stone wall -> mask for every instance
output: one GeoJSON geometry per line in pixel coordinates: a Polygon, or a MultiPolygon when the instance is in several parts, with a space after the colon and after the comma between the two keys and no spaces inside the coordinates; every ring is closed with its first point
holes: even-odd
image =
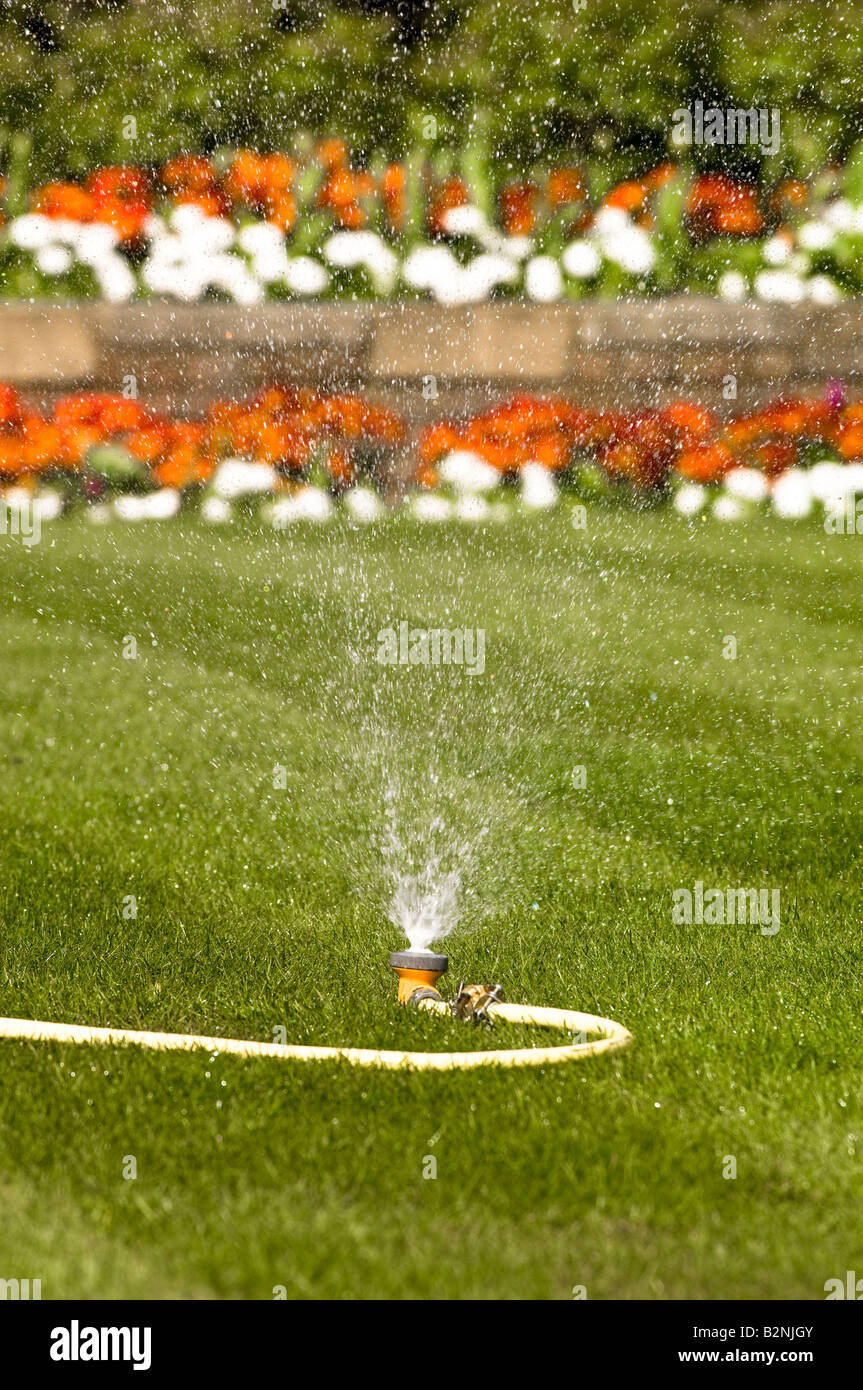
{"type": "Polygon", "coordinates": [[[140,399],[193,416],[217,396],[246,394],[270,379],[287,379],[331,389],[362,389],[372,397],[399,406],[414,430],[431,417],[473,409],[516,390],[560,391],[585,404],[625,407],[659,404],[684,394],[725,413],[761,404],[781,392],[818,392],[830,378],[842,378],[851,390],[863,394],[863,301],[828,308],[731,305],[704,298],[679,297],[663,300],[565,302],[547,307],[505,302],[449,310],[425,303],[367,304],[271,304],[250,310],[228,305],[0,305],[0,379],[20,386],[32,399],[46,402],[75,387],[118,390],[134,374],[140,399]],[[737,399],[724,397],[723,380],[735,376],[737,399]]]}

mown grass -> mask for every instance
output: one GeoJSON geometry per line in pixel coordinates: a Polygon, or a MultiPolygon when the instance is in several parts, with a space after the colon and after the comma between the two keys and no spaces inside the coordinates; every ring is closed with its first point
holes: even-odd
{"type": "Polygon", "coordinates": [[[545,1071],[404,1075],[274,1061],[0,1042],[0,1277],[42,1277],[44,1297],[271,1298],[277,1285],[296,1298],[569,1298],[582,1285],[590,1298],[823,1298],[825,1281],[863,1263],[860,979],[863,551],[805,525],[691,526],[665,514],[592,513],[588,533],[571,529],[564,513],[476,531],[393,522],[361,533],[338,524],[281,536],[174,524],[98,529],[76,520],[55,524],[29,552],[9,537],[1,547],[0,1014],[250,1037],[426,1049],[511,1044],[509,1029],[487,1035],[397,1008],[387,953],[404,942],[387,918],[384,792],[394,788],[402,837],[420,855],[429,818],[439,810],[467,858],[462,922],[447,943],[454,977],[501,979],[507,997],[619,1016],[636,1036],[627,1054],[545,1071]],[[484,628],[485,673],[378,666],[376,632],[405,618],[414,626],[484,628]],[[704,883],[781,889],[781,929],[674,924],[671,891],[704,883]],[[737,659],[722,656],[726,636],[737,637],[737,659]],[[573,787],[574,766],[586,767],[587,787],[573,787]]]}

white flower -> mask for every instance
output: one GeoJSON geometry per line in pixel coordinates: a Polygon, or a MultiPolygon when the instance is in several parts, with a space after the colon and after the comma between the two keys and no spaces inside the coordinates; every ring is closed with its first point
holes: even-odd
{"type": "Polygon", "coordinates": [[[354,486],[345,492],[342,499],[346,508],[354,520],[361,523],[369,523],[375,520],[382,514],[383,506],[378,496],[372,489],[362,486],[354,486]]]}
{"type": "Polygon", "coordinates": [[[322,294],[328,287],[330,278],[326,270],[318,261],[306,256],[300,256],[290,259],[285,279],[286,283],[293,293],[303,296],[314,296],[322,294]]]}
{"type": "Polygon", "coordinates": [[[601,259],[595,248],[587,241],[580,238],[569,243],[564,250],[562,256],[562,265],[567,274],[576,279],[588,279],[598,274],[601,268],[601,259]]]}
{"type": "Polygon", "coordinates": [[[250,305],[260,302],[264,296],[263,287],[241,260],[231,255],[217,255],[212,257],[208,271],[209,284],[229,294],[238,304],[250,305]]]}
{"type": "Polygon", "coordinates": [[[284,238],[280,230],[275,224],[267,222],[250,223],[240,229],[237,238],[237,245],[252,258],[254,275],[266,283],[271,283],[285,279],[288,268],[288,260],[284,238]]]}
{"type": "Polygon", "coordinates": [[[543,509],[553,507],[558,499],[558,489],[553,476],[544,465],[533,462],[525,465],[521,471],[521,498],[523,505],[531,509],[543,509]]]}
{"type": "Polygon", "coordinates": [[[591,228],[591,237],[598,241],[605,256],[633,275],[643,275],[649,272],[655,261],[655,252],[648,236],[642,229],[636,226],[622,209],[604,207],[597,213],[591,228]]]}
{"type": "Polygon", "coordinates": [[[110,264],[96,268],[96,276],[103,296],[110,302],[119,303],[128,301],[135,295],[136,283],[132,270],[120,256],[113,258],[110,264]]]}
{"type": "Polygon", "coordinates": [[[640,276],[648,273],[653,267],[655,260],[655,254],[647,234],[633,225],[626,233],[608,239],[602,246],[606,256],[631,274],[640,276]]]}
{"type": "Polygon", "coordinates": [[[341,230],[332,234],[323,245],[322,254],[331,264],[340,268],[352,268],[365,262],[369,240],[376,240],[372,232],[341,230]]]}
{"type": "Polygon", "coordinates": [[[811,510],[813,501],[809,480],[805,472],[798,469],[791,469],[778,477],[772,487],[772,503],[774,512],[780,517],[796,519],[807,516],[811,510]]]}
{"type": "Polygon", "coordinates": [[[197,300],[203,295],[207,284],[207,277],[197,268],[187,267],[155,256],[143,264],[142,275],[145,284],[151,292],[157,295],[168,295],[189,301],[197,300]]]}
{"type": "Polygon", "coordinates": [[[272,465],[236,458],[227,458],[219,466],[212,479],[211,486],[212,493],[219,498],[230,500],[241,496],[273,491],[278,478],[272,465]]]}
{"type": "Polygon", "coordinates": [[[37,251],[35,259],[38,269],[43,273],[50,276],[59,276],[65,274],[71,267],[73,263],[73,258],[67,247],[61,245],[49,244],[43,246],[37,251]]]}
{"type": "Polygon", "coordinates": [[[253,256],[253,273],[260,280],[267,284],[287,280],[289,269],[289,260],[283,243],[277,248],[267,252],[262,251],[253,256]]]}
{"type": "Polygon", "coordinates": [[[762,255],[766,264],[773,267],[782,266],[787,262],[791,253],[791,247],[786,237],[775,235],[766,239],[762,246],[762,255]]]}
{"type": "Polygon", "coordinates": [[[798,241],[800,246],[806,250],[813,251],[825,249],[832,245],[835,235],[834,229],[825,221],[813,220],[801,225],[798,234],[798,241]]]}
{"type": "Polygon", "coordinates": [[[621,208],[605,206],[599,209],[594,217],[591,232],[602,240],[625,232],[632,224],[628,214],[621,208]]]}
{"type": "Polygon", "coordinates": [[[52,489],[45,489],[37,494],[33,499],[32,506],[33,515],[38,517],[41,521],[52,520],[60,516],[63,510],[63,499],[60,493],[52,489]]]}
{"type": "Polygon", "coordinates": [[[179,491],[169,488],[163,488],[156,492],[142,496],[119,496],[114,502],[114,511],[122,520],[167,519],[176,515],[180,508],[181,500],[179,491]]]}
{"type": "Polygon", "coordinates": [[[550,256],[542,255],[531,258],[527,263],[525,270],[525,288],[528,296],[538,302],[551,302],[560,298],[563,287],[560,269],[557,262],[550,256]]]}
{"type": "Polygon", "coordinates": [[[702,511],[706,501],[707,489],[695,483],[685,483],[679,487],[674,494],[673,505],[678,512],[685,516],[692,516],[702,511]]]}
{"type": "Polygon", "coordinates": [[[333,502],[328,492],[321,488],[313,486],[306,486],[292,495],[285,496],[265,505],[261,510],[260,516],[277,529],[283,529],[292,522],[305,520],[319,522],[327,520],[333,512],[333,502]]]}
{"type": "Polygon", "coordinates": [[[439,466],[439,475],[443,481],[451,484],[464,493],[479,493],[488,491],[496,487],[500,481],[500,474],[495,468],[472,451],[464,450],[454,450],[445,455],[439,466]]]}
{"type": "Polygon", "coordinates": [[[718,290],[720,297],[730,302],[740,302],[746,299],[748,292],[748,284],[744,274],[734,270],[729,270],[722,275],[718,283],[718,290]]]}
{"type": "Polygon", "coordinates": [[[86,264],[97,267],[116,258],[114,253],[119,241],[117,231],[106,223],[80,224],[74,238],[69,238],[75,248],[80,259],[86,264]]]}
{"type": "Polygon", "coordinates": [[[403,280],[413,288],[430,290],[439,285],[460,268],[449,248],[441,245],[429,245],[414,247],[403,263],[401,272],[403,280]]]}
{"type": "Polygon", "coordinates": [[[441,220],[445,232],[450,235],[480,235],[486,227],[486,218],[478,207],[470,205],[464,205],[449,209],[443,213],[441,220]]]}
{"type": "Polygon", "coordinates": [[[8,229],[8,234],[13,243],[24,249],[35,250],[50,244],[58,239],[55,221],[39,214],[26,214],[11,220],[8,229]]]}
{"type": "Polygon", "coordinates": [[[856,230],[857,222],[857,211],[845,198],[838,198],[829,203],[822,213],[822,219],[839,232],[847,232],[856,230]]]}
{"type": "Polygon", "coordinates": [[[331,495],[322,488],[314,486],[305,486],[293,498],[295,509],[295,515],[298,519],[318,522],[326,520],[331,516],[333,509],[333,501],[331,495]]]}
{"type": "Polygon", "coordinates": [[[806,295],[805,286],[798,276],[788,270],[761,270],[755,278],[755,289],[757,297],[765,302],[794,304],[800,302],[806,295]]]}
{"type": "Polygon", "coordinates": [[[863,493],[863,462],[853,462],[840,466],[845,477],[845,485],[850,492],[859,493],[863,493]]]}
{"type": "Polygon", "coordinates": [[[457,501],[455,511],[456,516],[459,520],[471,522],[485,521],[489,518],[490,510],[489,504],[483,497],[475,495],[463,495],[457,501]]]}
{"type": "Polygon", "coordinates": [[[473,258],[461,272],[460,285],[466,301],[478,302],[486,298],[492,289],[499,283],[512,283],[518,279],[519,269],[516,263],[504,257],[484,253],[473,258]]]}
{"type": "Polygon", "coordinates": [[[213,524],[222,524],[232,520],[233,510],[229,502],[220,497],[211,495],[204,498],[201,504],[200,515],[206,521],[213,524]]]}
{"type": "Polygon", "coordinates": [[[738,499],[725,494],[718,497],[712,508],[712,515],[719,520],[726,521],[733,521],[740,520],[745,514],[744,508],[738,499]]]}
{"type": "Polygon", "coordinates": [[[292,495],[286,495],[269,502],[262,506],[259,513],[260,519],[268,523],[278,530],[283,530],[297,518],[296,498],[292,495]]]}
{"type": "Polygon", "coordinates": [[[271,222],[261,221],[244,225],[237,234],[237,242],[241,249],[256,258],[269,256],[284,248],[284,237],[278,226],[271,222]]]}
{"type": "Polygon", "coordinates": [[[511,235],[500,231],[486,224],[478,235],[478,239],[489,254],[496,256],[502,256],[511,261],[517,262],[528,258],[532,253],[534,244],[532,239],[525,235],[511,235]]]}
{"type": "Polygon", "coordinates": [[[339,268],[350,268],[362,266],[369,270],[378,289],[385,294],[394,287],[398,269],[398,261],[391,249],[373,231],[356,231],[342,230],[332,234],[323,245],[323,256],[333,265],[339,268]]]}
{"type": "Polygon", "coordinates": [[[185,204],[171,210],[170,225],[179,238],[203,252],[215,253],[227,250],[233,246],[236,234],[233,223],[226,218],[209,216],[193,204],[185,204]]]}
{"type": "Polygon", "coordinates": [[[445,247],[427,248],[435,254],[435,258],[412,263],[408,267],[410,282],[419,287],[417,276],[425,281],[423,287],[428,288],[435,300],[443,305],[459,305],[479,302],[485,298],[496,279],[488,262],[479,256],[468,266],[463,268],[445,247]]]}
{"type": "Polygon", "coordinates": [[[742,500],[756,502],[762,501],[767,495],[768,491],[767,481],[762,473],[758,469],[747,467],[740,467],[730,470],[725,476],[723,481],[726,492],[730,495],[742,500]]]}
{"type": "Polygon", "coordinates": [[[806,283],[810,299],[814,302],[821,305],[829,305],[839,302],[843,297],[840,289],[828,275],[815,275],[806,283]]]}
{"type": "MultiPolygon", "coordinates": [[[[53,231],[52,239],[57,241],[64,242],[76,249],[89,243],[93,244],[92,240],[88,235],[92,224],[87,224],[72,219],[54,218],[49,220],[53,231]]],[[[116,234],[111,233],[111,240],[116,241],[116,234]]]]}
{"type": "MultiPolygon", "coordinates": [[[[844,498],[846,494],[856,489],[858,477],[852,470],[852,465],[843,465],[831,460],[822,460],[816,462],[808,471],[807,475],[810,494],[817,500],[825,503],[844,498]]],[[[858,465],[862,470],[863,465],[858,465]]]]}
{"type": "Polygon", "coordinates": [[[413,497],[410,504],[410,509],[416,520],[437,522],[448,519],[452,514],[452,505],[447,499],[434,494],[424,492],[413,497]]]}
{"type": "Polygon", "coordinates": [[[398,259],[392,250],[378,236],[373,236],[373,240],[368,249],[364,263],[366,268],[370,273],[379,293],[390,294],[394,288],[398,277],[398,259]]]}
{"type": "Polygon", "coordinates": [[[145,218],[142,224],[143,235],[151,242],[155,242],[172,235],[167,220],[158,214],[150,212],[145,218]]]}

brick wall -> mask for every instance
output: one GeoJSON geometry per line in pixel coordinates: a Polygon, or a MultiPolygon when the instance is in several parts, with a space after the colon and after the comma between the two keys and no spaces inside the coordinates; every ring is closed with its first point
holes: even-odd
{"type": "Polygon", "coordinates": [[[585,404],[626,407],[659,404],[685,393],[724,413],[761,404],[782,391],[819,391],[830,378],[841,377],[853,391],[863,394],[863,301],[829,308],[734,306],[707,299],[680,297],[666,300],[568,303],[546,307],[507,302],[446,310],[430,304],[274,304],[250,310],[226,305],[0,305],[0,379],[18,384],[32,399],[46,402],[76,386],[120,390],[125,376],[135,375],[139,397],[176,412],[196,414],[219,394],[241,395],[272,379],[288,379],[328,388],[355,388],[400,407],[414,429],[432,416],[471,409],[519,389],[565,392],[585,404]],[[723,379],[736,377],[736,401],[723,397],[723,379]]]}

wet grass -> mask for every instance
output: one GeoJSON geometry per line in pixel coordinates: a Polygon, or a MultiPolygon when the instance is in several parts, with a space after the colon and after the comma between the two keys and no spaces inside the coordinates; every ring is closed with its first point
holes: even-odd
{"type": "Polygon", "coordinates": [[[0,1043],[0,1277],[43,1278],[43,1296],[264,1298],[283,1285],[289,1297],[568,1298],[582,1285],[590,1298],[823,1298],[825,1280],[861,1266],[861,964],[863,548],[804,525],[692,526],[664,514],[592,513],[588,533],[572,530],[563,512],[487,532],[394,523],[362,533],[334,525],[279,537],[244,528],[215,534],[188,523],[97,530],[78,520],[55,525],[32,551],[7,538],[0,551],[0,907],[0,1012],[6,1015],[250,1037],[426,1049],[513,1045],[514,1029],[484,1033],[396,1008],[386,953],[404,942],[388,920],[379,846],[385,785],[398,778],[407,821],[441,801],[457,836],[474,846],[462,924],[447,944],[454,977],[501,979],[507,998],[619,1016],[637,1037],[629,1053],[535,1073],[387,1074],[327,1065],[0,1043]],[[485,673],[378,665],[376,632],[403,619],[418,627],[481,627],[486,633],[485,673]],[[781,927],[674,924],[671,892],[695,884],[781,889],[781,927]]]}

